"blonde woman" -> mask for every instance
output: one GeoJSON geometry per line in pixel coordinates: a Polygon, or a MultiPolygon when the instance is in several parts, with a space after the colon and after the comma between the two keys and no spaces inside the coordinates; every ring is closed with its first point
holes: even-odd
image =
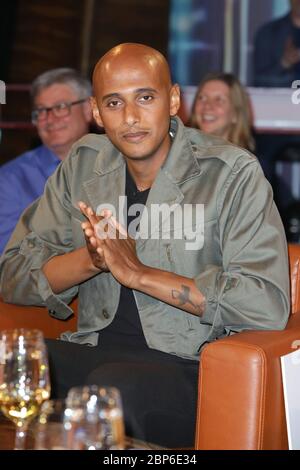
{"type": "Polygon", "coordinates": [[[201,129],[203,132],[221,137],[239,146],[254,151],[254,142],[251,131],[251,112],[248,97],[243,87],[240,83],[232,74],[226,73],[210,73],[202,81],[199,86],[193,103],[191,115],[188,126],[201,129]]]}

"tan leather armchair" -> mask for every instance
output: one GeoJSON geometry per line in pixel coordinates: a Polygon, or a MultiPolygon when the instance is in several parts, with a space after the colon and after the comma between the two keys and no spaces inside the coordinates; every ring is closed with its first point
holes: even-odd
{"type": "MultiPolygon", "coordinates": [[[[76,331],[76,324],[77,320],[75,315],[65,321],[58,320],[50,316],[46,308],[42,307],[24,306],[4,303],[0,297],[0,330],[11,328],[36,328],[41,330],[46,338],[58,338],[61,333],[67,330],[76,331]]],[[[72,302],[71,306],[76,313],[77,308],[77,302],[76,300],[72,302]]]]}
{"type": "MultiPolygon", "coordinates": [[[[200,364],[198,408],[195,445],[196,449],[284,449],[288,447],[281,375],[280,356],[292,352],[292,342],[300,338],[300,245],[289,245],[292,303],[292,313],[285,331],[246,331],[224,339],[216,341],[206,346],[202,353],[200,364]]],[[[16,327],[40,328],[48,338],[56,338],[64,330],[76,330],[76,316],[66,321],[60,321],[50,317],[45,308],[20,306],[3,303],[0,299],[0,329],[16,327]]],[[[72,307],[76,310],[76,301],[72,307]]]]}
{"type": "Polygon", "coordinates": [[[203,350],[200,363],[199,386],[196,435],[195,445],[196,449],[246,449],[250,450],[269,449],[288,449],[281,370],[280,357],[293,351],[293,342],[300,339],[300,245],[289,245],[289,250],[292,304],[291,315],[285,330],[281,331],[246,331],[224,339],[211,343],[203,350]]]}

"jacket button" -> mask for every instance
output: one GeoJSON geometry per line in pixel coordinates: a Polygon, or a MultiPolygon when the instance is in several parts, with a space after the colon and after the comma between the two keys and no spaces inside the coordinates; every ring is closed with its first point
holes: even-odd
{"type": "Polygon", "coordinates": [[[56,314],[56,311],[52,309],[50,309],[48,310],[50,315],[53,316],[57,315],[56,314]]]}
{"type": "Polygon", "coordinates": [[[109,312],[108,314],[107,310],[103,309],[102,312],[104,318],[108,319],[109,317],[109,312]]]}

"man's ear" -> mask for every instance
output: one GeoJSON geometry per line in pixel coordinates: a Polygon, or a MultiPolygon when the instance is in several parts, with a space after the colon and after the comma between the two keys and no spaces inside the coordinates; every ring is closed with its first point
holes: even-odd
{"type": "Polygon", "coordinates": [[[90,98],[90,102],[92,109],[93,117],[95,121],[99,127],[103,127],[103,123],[101,118],[100,115],[97,103],[95,98],[93,97],[90,98]]]}
{"type": "Polygon", "coordinates": [[[179,109],[180,105],[180,88],[178,84],[174,84],[171,88],[170,93],[170,116],[175,116],[177,113],[179,109]]]}

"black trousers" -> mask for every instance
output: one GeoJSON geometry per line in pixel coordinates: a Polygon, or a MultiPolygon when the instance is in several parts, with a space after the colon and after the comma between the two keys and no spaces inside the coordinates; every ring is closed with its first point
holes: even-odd
{"type": "Polygon", "coordinates": [[[96,347],[92,347],[58,340],[47,340],[52,390],[52,398],[64,398],[71,387],[86,384],[92,384],[117,387],[121,394],[124,412],[126,434],[132,437],[172,448],[179,447],[192,447],[194,443],[195,419],[197,394],[198,362],[187,360],[146,347],[128,344],[120,344],[118,348],[105,344],[96,347]]]}

